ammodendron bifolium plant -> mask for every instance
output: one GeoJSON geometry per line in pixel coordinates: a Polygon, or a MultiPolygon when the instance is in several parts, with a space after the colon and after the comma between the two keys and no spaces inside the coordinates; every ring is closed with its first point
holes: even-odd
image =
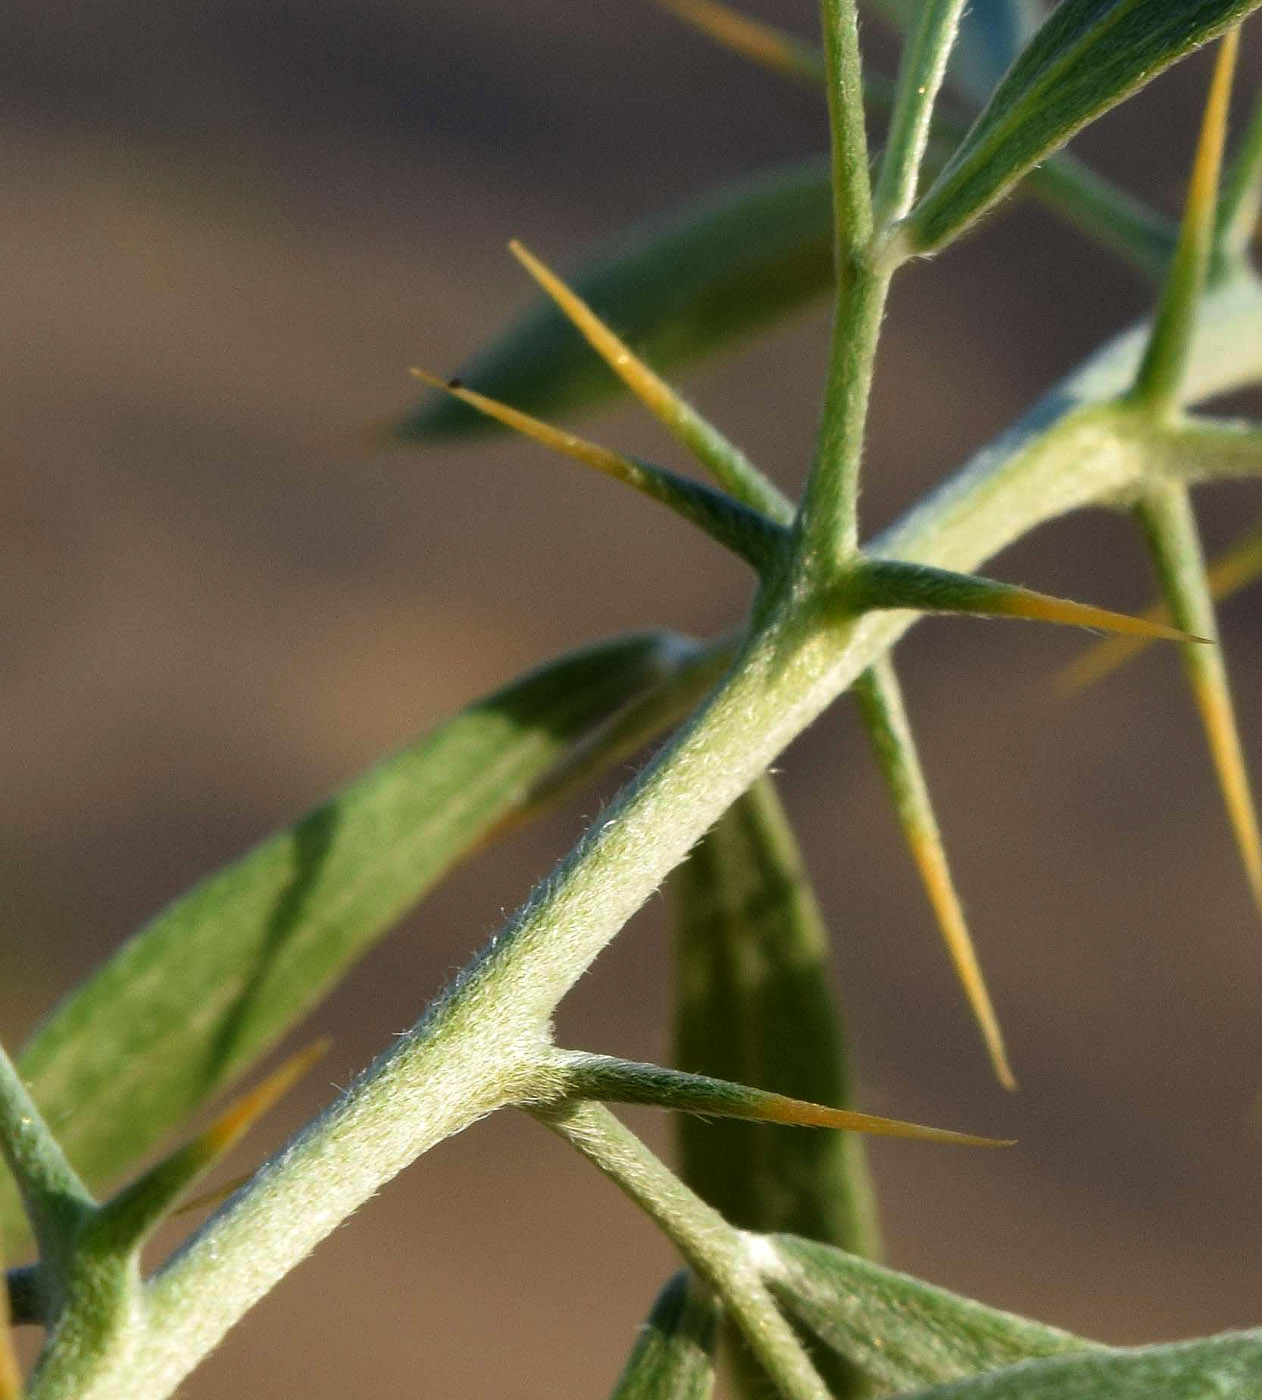
{"type": "Polygon", "coordinates": [[[1069,678],[1079,684],[1153,638],[1181,650],[1250,885],[1262,905],[1262,855],[1217,637],[1213,600],[1262,566],[1257,528],[1213,567],[1203,559],[1190,495],[1199,481],[1262,474],[1262,426],[1195,412],[1195,403],[1262,380],[1262,286],[1248,258],[1262,195],[1262,106],[1239,134],[1227,127],[1240,24],[1259,0],[1065,0],[1044,17],[1034,1],[883,0],[905,38],[896,78],[863,65],[854,0],[821,0],[819,49],[709,0],[665,0],[681,20],[821,91],[832,155],[713,192],[590,259],[568,283],[523,246],[512,250],[543,293],[536,309],[450,380],[415,371],[432,388],[393,438],[418,445],[505,425],[645,493],[739,556],[753,572],[752,604],[725,635],[699,642],[658,632],[616,637],[547,663],[467,709],[174,902],[52,1011],[15,1063],[0,1055],[7,1317],[0,1317],[0,1400],[156,1400],[169,1395],[246,1311],[386,1181],[442,1140],[505,1107],[525,1111],[618,1185],[676,1246],[682,1271],[665,1283],[616,1385],[619,1400],[710,1396],[721,1361],[729,1394],[803,1400],[885,1394],[925,1400],[1249,1400],[1262,1397],[1262,1329],[1136,1349],[1108,1347],[959,1297],[875,1263],[880,1236],[859,1133],[892,1134],[980,1149],[1002,1143],[868,1115],[853,1108],[822,923],[768,766],[827,706],[852,689],[960,982],[999,1080],[1016,1081],[960,908],[899,689],[895,645],[924,612],[985,614],[1077,625],[1113,633],[1069,678]],[[1036,200],[1152,277],[1151,318],[1121,332],[884,534],[865,538],[857,511],[869,397],[888,288],[909,261],[936,255],[1016,196],[1036,200]],[[143,1172],[138,1164],[260,1059],[465,852],[645,749],[653,755],[519,911],[370,1067],[147,1277],[139,1253],[157,1225],[198,1193],[197,1182],[319,1052],[304,1051],[143,1172]],[[826,292],[836,305],[816,445],[800,501],[792,501],[661,375],[826,292]],[[559,1002],[646,899],[667,879],[674,908],[675,1066],[646,1065],[556,1044],[551,1023],[559,1002]],[[1080,129],[1180,58],[1214,40],[1218,48],[1178,227],[1063,151],[1080,129]],[[988,558],[1049,518],[1091,507],[1128,513],[1151,553],[1162,599],[1142,618],[1048,596],[976,572],[988,558]],[[710,476],[710,484],[619,453],[545,421],[622,389],[632,392],[710,476]],[[670,1168],[621,1123],[609,1104],[649,1104],[676,1111],[679,1161],[670,1168]],[[26,1378],[13,1357],[10,1324],[41,1327],[44,1347],[26,1378]]]}

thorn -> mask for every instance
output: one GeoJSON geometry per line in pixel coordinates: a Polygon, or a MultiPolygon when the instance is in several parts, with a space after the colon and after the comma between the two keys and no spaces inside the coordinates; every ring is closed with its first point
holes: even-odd
{"type": "Polygon", "coordinates": [[[793,1126],[814,1127],[967,1146],[994,1148],[1015,1145],[1015,1140],[990,1138],[812,1103],[730,1081],[655,1065],[621,1060],[613,1057],[575,1052],[561,1052],[561,1063],[565,1072],[564,1097],[610,1103],[639,1104],[704,1116],[725,1117],[793,1126]]]}
{"type": "Polygon", "coordinates": [[[763,513],[778,524],[788,524],[794,516],[793,506],[747,457],[646,364],[598,317],[591,307],[516,239],[509,242],[510,251],[624,384],[682,445],[709,471],[714,479],[737,500],[763,513]]]}
{"type": "Polygon", "coordinates": [[[844,583],[839,597],[844,605],[862,612],[871,609],[901,609],[1029,619],[1157,639],[1208,644],[1208,640],[1158,621],[1083,604],[982,577],[909,562],[877,558],[864,560],[844,583]]]}
{"type": "Polygon", "coordinates": [[[998,615],[1070,625],[1148,639],[1212,645],[1211,639],[1194,635],[1150,616],[1135,616],[1054,597],[1023,589],[1015,589],[1008,598],[997,601],[992,611],[998,615]]]}
{"type": "Polygon", "coordinates": [[[823,55],[807,44],[776,28],[737,11],[717,0],[656,0],[659,5],[702,34],[734,53],[780,74],[817,86],[826,78],[823,55]]]}
{"type": "MultiPolygon", "coordinates": [[[[1210,596],[1217,601],[1227,598],[1262,575],[1262,522],[1255,522],[1239,536],[1208,567],[1207,574],[1210,596]]],[[[1056,692],[1065,696],[1073,694],[1103,678],[1148,646],[1146,638],[1108,638],[1090,648],[1066,668],[1056,680],[1056,692]]],[[[1164,603],[1157,602],[1144,612],[1143,617],[1166,623],[1173,621],[1169,609],[1164,603]]]]}
{"type": "MultiPolygon", "coordinates": [[[[1182,658],[1205,733],[1234,836],[1255,905],[1262,914],[1262,842],[1233,709],[1225,662],[1221,650],[1183,647],[1182,658]]],[[[1148,487],[1134,508],[1173,618],[1216,635],[1215,609],[1189,490],[1183,483],[1166,482],[1148,487]]]]}
{"type": "Polygon", "coordinates": [[[328,1052],[332,1041],[326,1037],[317,1040],[291,1057],[254,1089],[244,1094],[219,1115],[212,1123],[190,1146],[202,1146],[207,1163],[221,1157],[237,1143],[253,1125],[298,1083],[328,1052]]]}
{"type": "Polygon", "coordinates": [[[230,1105],[203,1132],[156,1164],[100,1208],[90,1224],[97,1249],[120,1256],[134,1253],[190,1186],[210,1166],[234,1146],[254,1124],[326,1053],[330,1042],[323,1038],[294,1055],[257,1086],[230,1105]]]}
{"type": "Polygon", "coordinates": [[[896,674],[888,657],[874,664],[855,684],[855,694],[880,767],[894,803],[896,814],[923,884],[950,959],[983,1038],[996,1078],[1005,1089],[1016,1090],[1017,1082],[1006,1051],[1001,1030],[952,877],[896,674]]]}
{"type": "Polygon", "coordinates": [[[1129,398],[1154,413],[1167,413],[1178,404],[1198,310],[1210,264],[1215,230],[1217,197],[1233,80],[1239,47],[1239,23],[1222,36],[1210,85],[1176,245],[1154,319],[1151,333],[1129,398]]]}
{"type": "Polygon", "coordinates": [[[784,529],[753,509],[705,485],[644,462],[634,460],[515,409],[499,401],[460,386],[458,380],[444,381],[416,366],[410,371],[416,378],[448,392],[471,407],[545,447],[550,448],[636,490],[674,511],[760,570],[766,566],[770,552],[783,537],[784,529]]]}
{"type": "Polygon", "coordinates": [[[1189,665],[1189,678],[1201,717],[1229,819],[1255,907],[1262,914],[1262,842],[1247,770],[1224,668],[1189,665]]]}

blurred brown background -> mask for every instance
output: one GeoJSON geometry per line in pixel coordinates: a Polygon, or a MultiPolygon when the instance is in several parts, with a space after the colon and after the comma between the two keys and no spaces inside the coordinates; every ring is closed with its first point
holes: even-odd
{"type": "MultiPolygon", "coordinates": [[[[502,443],[371,458],[354,445],[363,425],[410,403],[409,362],[452,367],[527,298],[503,242],[514,233],[562,263],[595,237],[744,169],[820,148],[821,105],[688,35],[643,0],[463,0],[248,0],[98,0],[92,5],[13,0],[0,23],[0,346],[4,354],[0,886],[5,941],[0,1034],[13,1047],[50,1003],[172,895],[420,729],[540,658],[609,631],[658,622],[702,634],[730,624],[748,596],[744,573],[661,511],[528,447],[502,443]]],[[[841,703],[789,753],[783,780],[833,925],[868,1109],[1020,1138],[1002,1157],[897,1143],[874,1147],[892,1262],[932,1280],[1112,1341],[1178,1336],[1262,1320],[1254,1235],[1262,1176],[1258,1009],[1262,946],[1174,656],[1154,653],[1077,702],[1056,702],[1049,682],[1082,639],[1050,630],[943,620],[921,626],[899,652],[940,815],[1023,1087],[1010,1099],[992,1083],[848,704],[841,703]]],[[[504,1114],[422,1159],[271,1296],[185,1387],[187,1396],[588,1397],[606,1394],[670,1253],[613,1190],[534,1126],[504,1114]]],[[[1045,216],[1021,207],[902,282],[888,320],[865,483],[865,521],[885,523],[1147,300],[1139,281],[1045,216]]],[[[357,971],[315,1021],[337,1039],[332,1062],[271,1127],[275,1142],[401,1030],[575,834],[593,796],[462,870],[357,971]]],[[[782,481],[795,484],[810,450],[825,326],[818,312],[688,381],[702,405],[782,481]]],[[[666,1053],[662,900],[654,900],[563,1008],[565,1042],[648,1057],[666,1053]]],[[[1146,569],[1129,522],[1091,516],[1043,530],[994,566],[1003,577],[1120,608],[1147,601],[1146,569]]],[[[1168,209],[1176,207],[1206,69],[1197,59],[1088,135],[1085,152],[1168,209]]],[[[1262,634],[1255,593],[1227,606],[1225,624],[1247,743],[1262,755],[1262,634]]],[[[593,425],[598,437],[681,464],[641,414],[621,409],[593,425]]],[[[1208,540],[1221,543],[1253,508],[1248,490],[1220,487],[1201,499],[1208,540]]],[[[810,32],[806,0],[767,0],[757,11],[810,32]]],[[[888,70],[889,46],[874,20],[867,33],[888,70]]],[[[665,1123],[643,1114],[644,1132],[665,1145],[665,1123]]]]}

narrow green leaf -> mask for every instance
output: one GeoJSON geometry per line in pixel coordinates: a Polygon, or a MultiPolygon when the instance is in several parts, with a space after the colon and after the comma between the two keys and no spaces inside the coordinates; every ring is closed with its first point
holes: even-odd
{"type": "Polygon", "coordinates": [[[853,690],[905,837],[923,883],[954,968],[982,1034],[997,1078],[1005,1088],[1016,1089],[1016,1080],[1008,1060],[1001,1031],[956,891],[893,663],[887,656],[863,673],[853,690]]]}
{"type": "Polygon", "coordinates": [[[905,609],[1033,620],[1183,642],[1206,642],[1201,638],[1149,618],[1131,616],[975,576],[902,561],[873,559],[856,569],[842,591],[842,603],[861,612],[873,609],[905,609]]]}
{"type": "Polygon", "coordinates": [[[630,458],[551,425],[479,393],[466,389],[455,380],[445,383],[425,370],[414,367],[411,374],[530,439],[628,486],[669,508],[761,571],[768,566],[787,536],[785,531],[763,515],[730,496],[668,470],[639,459],[630,458]]]}
{"type": "MultiPolygon", "coordinates": [[[[640,355],[661,372],[721,348],[826,291],[832,285],[832,227],[828,160],[814,158],[729,183],[678,210],[643,224],[597,250],[567,279],[574,291],[640,355]]],[[[608,396],[619,384],[614,374],[592,354],[585,340],[553,304],[537,302],[486,350],[457,371],[459,379],[473,389],[535,414],[551,415],[608,396]]],[[[443,437],[484,426],[477,413],[446,398],[424,403],[396,430],[402,439],[443,437]]]]}
{"type": "Polygon", "coordinates": [[[1132,1349],[1114,1349],[1088,1356],[1051,1358],[1006,1368],[992,1373],[905,1394],[900,1400],[1255,1400],[1262,1391],[1262,1331],[1254,1330],[1187,1342],[1132,1349]]]}
{"type": "Polygon", "coordinates": [[[1184,55],[1236,23],[1255,8],[1260,0],[1187,0],[1173,5],[1169,0],[1062,0],[1000,83],[968,135],[905,222],[908,250],[921,254],[942,247],[1002,197],[1031,167],[1069,140],[1072,135],[1184,55]]]}
{"type": "Polygon", "coordinates": [[[655,1302],[612,1396],[612,1400],[709,1400],[714,1388],[714,1351],[719,1309],[708,1289],[698,1284],[683,1270],[668,1282],[655,1302]]]}
{"type": "Polygon", "coordinates": [[[565,1097],[594,1099],[601,1102],[644,1105],[710,1117],[726,1117],[771,1124],[819,1128],[975,1147],[1013,1146],[1011,1140],[997,1140],[818,1104],[722,1079],[651,1064],[584,1052],[561,1051],[557,1056],[558,1092],[565,1097]]]}
{"type": "MultiPolygon", "coordinates": [[[[738,1081],[840,1108],[852,1103],[848,1056],[830,981],[827,936],[795,842],[770,778],[764,778],[736,803],[669,878],[676,922],[675,1060],[682,1070],[738,1081]]],[[[754,1230],[788,1229],[868,1253],[878,1249],[875,1212],[860,1138],[851,1134],[803,1134],[791,1128],[733,1120],[711,1123],[681,1116],[677,1124],[683,1179],[734,1224],[754,1230]]]]}
{"type": "MultiPolygon", "coordinates": [[[[449,867],[530,800],[531,788],[582,737],[693,656],[693,645],[665,633],[623,637],[562,657],[490,696],[374,768],[290,828],[266,841],[174,902],[67,999],[37,1031],[21,1062],[24,1075],[75,1165],[93,1183],[119,1173],[258,1058],[292,1027],[449,867]]],[[[10,1201],[0,1218],[21,1242],[16,1213],[10,1201]]]]}
{"type": "MultiPolygon", "coordinates": [[[[1200,716],[1237,847],[1255,905],[1262,913],[1262,838],[1238,729],[1222,649],[1215,647],[1184,646],[1179,650],[1200,716]]],[[[1217,640],[1217,624],[1211,589],[1188,489],[1181,482],[1167,481],[1145,491],[1135,507],[1172,620],[1217,640]]]]}
{"type": "Polygon", "coordinates": [[[62,1145],[53,1133],[7,1053],[0,1046],[0,1155],[10,1171],[49,1277],[59,1286],[72,1264],[78,1232],[94,1210],[94,1202],[64,1154],[62,1145]]]}
{"type": "Polygon", "coordinates": [[[100,1207],[87,1231],[89,1247],[105,1254],[123,1256],[135,1254],[162,1220],[169,1216],[194,1183],[234,1147],[249,1130],[327,1052],[328,1042],[321,1040],[290,1058],[253,1090],[239,1098],[191,1141],[177,1149],[100,1207]]]}
{"type": "MultiPolygon", "coordinates": [[[[928,1385],[1038,1357],[1095,1349],[1096,1345],[1049,1326],[993,1309],[821,1243],[780,1234],[758,1242],[757,1258],[768,1286],[791,1317],[858,1366],[883,1391],[928,1385]]],[[[1068,1400],[1078,1392],[1066,1392],[1057,1400],[1068,1400]]]]}

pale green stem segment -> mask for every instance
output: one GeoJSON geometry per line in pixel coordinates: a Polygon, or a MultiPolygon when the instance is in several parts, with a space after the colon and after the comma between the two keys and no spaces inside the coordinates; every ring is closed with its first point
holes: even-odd
{"type": "MultiPolygon", "coordinates": [[[[1262,840],[1231,698],[1221,647],[1183,646],[1180,651],[1203,724],[1231,825],[1256,907],[1262,912],[1262,840]]],[[[1215,611],[1188,489],[1184,484],[1169,480],[1144,489],[1136,508],[1170,614],[1181,626],[1195,626],[1200,634],[1217,639],[1215,611]]]]}
{"type": "Polygon", "coordinates": [[[966,0],[922,0],[917,21],[905,43],[897,85],[895,104],[873,199],[873,218],[879,236],[907,214],[914,200],[936,102],[966,0]]]}
{"type": "Polygon", "coordinates": [[[631,487],[675,512],[758,570],[764,570],[779,551],[787,537],[785,530],[734,498],[656,465],[627,457],[522,412],[452,381],[446,383],[427,371],[413,367],[412,375],[433,387],[448,392],[472,408],[548,448],[631,487]]]}
{"type": "Polygon", "coordinates": [[[1179,405],[1192,339],[1213,254],[1218,188],[1228,122],[1231,91],[1239,45],[1238,25],[1222,37],[1208,96],[1176,248],[1154,322],[1153,331],[1130,398],[1133,403],[1156,417],[1169,417],[1179,405]]]}
{"type": "Polygon", "coordinates": [[[1016,1089],[1016,1080],[1009,1061],[998,1021],[954,884],[892,660],[886,655],[855,682],[854,693],[904,835],[921,878],[953,966],[978,1025],[998,1081],[1009,1090],[1016,1089]]]}
{"type": "Polygon", "coordinates": [[[825,392],[815,457],[797,519],[800,547],[799,559],[808,574],[830,579],[858,547],[857,490],[865,423],[880,321],[891,271],[872,267],[873,212],[855,0],[821,0],[821,21],[827,70],[827,97],[830,123],[836,251],[836,300],[825,392]]]}
{"type": "Polygon", "coordinates": [[[792,1328],[780,1312],[752,1259],[743,1235],[696,1196],[603,1106],[591,1102],[530,1109],[533,1115],[576,1148],[655,1221],[691,1266],[713,1289],[774,1382],[784,1400],[829,1400],[829,1392],[792,1328]]]}
{"type": "Polygon", "coordinates": [[[733,498],[774,521],[787,524],[792,509],[778,488],[727,438],[631,351],[629,347],[554,273],[515,239],[509,246],[513,254],[606,363],[650,412],[687,448],[733,498]]]}
{"type": "Polygon", "coordinates": [[[610,1400],[709,1400],[714,1386],[714,1354],[720,1310],[710,1289],[685,1270],[675,1275],[659,1294],[610,1400]]]}
{"type": "Polygon", "coordinates": [[[1249,251],[1256,233],[1262,201],[1262,95],[1255,102],[1251,117],[1240,144],[1223,176],[1216,221],[1213,275],[1220,278],[1247,267],[1249,251]]]}
{"type": "Polygon", "coordinates": [[[57,1140],[35,1104],[7,1053],[0,1047],[0,1151],[15,1181],[39,1247],[45,1279],[49,1286],[60,1288],[72,1267],[79,1233],[96,1210],[94,1201],[65,1156],[57,1140]]]}
{"type": "MultiPolygon", "coordinates": [[[[168,1263],[150,1285],[145,1345],[118,1347],[91,1380],[34,1388],[28,1400],[162,1400],[235,1321],[344,1219],[419,1154],[497,1107],[538,1097],[547,1023],[558,1001],[693,844],[815,716],[908,630],[916,615],[897,610],[821,625],[768,613],[766,631],[750,642],[726,681],[439,1004],[254,1178],[168,1263]]],[[[1130,385],[1143,343],[1143,331],[1130,331],[1105,348],[1005,435],[874,543],[883,554],[949,569],[971,569],[1044,520],[1137,489],[1148,470],[1146,453],[1119,427],[1117,410],[1100,406],[1130,385]]],[[[1189,398],[1208,397],[1262,377],[1262,292],[1250,281],[1212,292],[1190,367],[1189,398]]]]}

